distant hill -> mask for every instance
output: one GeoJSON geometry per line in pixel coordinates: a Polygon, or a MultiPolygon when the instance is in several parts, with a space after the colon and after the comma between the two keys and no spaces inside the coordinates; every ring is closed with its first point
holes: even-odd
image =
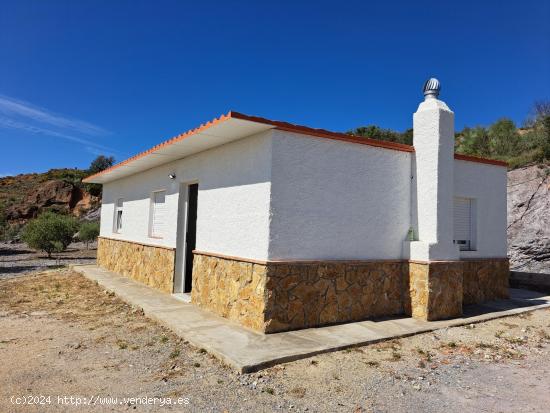
{"type": "Polygon", "coordinates": [[[51,210],[81,217],[98,208],[101,202],[101,193],[96,188],[92,188],[81,183],[82,178],[88,175],[87,170],[73,169],[53,169],[43,173],[22,174],[15,176],[11,176],[0,178],[0,208],[4,219],[10,224],[22,224],[35,217],[44,210],[51,210]]]}

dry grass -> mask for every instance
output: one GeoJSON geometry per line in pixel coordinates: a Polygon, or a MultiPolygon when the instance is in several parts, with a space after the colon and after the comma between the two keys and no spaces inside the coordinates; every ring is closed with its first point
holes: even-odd
{"type": "Polygon", "coordinates": [[[64,269],[60,271],[39,273],[32,276],[5,280],[0,285],[0,309],[11,312],[26,313],[37,311],[45,311],[59,319],[82,322],[93,328],[100,327],[104,319],[117,314],[126,314],[133,317],[140,314],[132,313],[132,307],[117,299],[113,294],[101,291],[97,283],[92,282],[75,272],[64,269]]]}

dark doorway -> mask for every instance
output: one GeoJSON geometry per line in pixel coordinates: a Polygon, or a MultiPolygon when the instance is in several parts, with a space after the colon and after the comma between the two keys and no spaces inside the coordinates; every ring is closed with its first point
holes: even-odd
{"type": "Polygon", "coordinates": [[[184,289],[186,293],[191,292],[192,286],[193,256],[193,250],[195,249],[196,241],[196,230],[198,191],[198,184],[191,184],[188,188],[187,219],[187,227],[185,240],[186,244],[185,249],[185,266],[184,289]]]}

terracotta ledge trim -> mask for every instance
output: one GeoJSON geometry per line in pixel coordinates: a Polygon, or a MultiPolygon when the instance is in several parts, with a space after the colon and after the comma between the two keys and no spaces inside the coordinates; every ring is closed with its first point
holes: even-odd
{"type": "Polygon", "coordinates": [[[406,152],[415,152],[414,146],[395,142],[380,140],[343,133],[293,124],[288,122],[271,120],[263,117],[247,115],[234,111],[230,113],[232,118],[261,123],[274,126],[278,130],[286,131],[311,136],[355,143],[406,152]]]}
{"type": "Polygon", "coordinates": [[[164,249],[174,251],[177,249],[173,247],[171,247],[158,245],[150,243],[146,243],[142,242],[128,240],[103,236],[99,236],[98,239],[103,239],[122,242],[126,242],[127,243],[140,245],[150,247],[164,249]]]}
{"type": "Polygon", "coordinates": [[[211,252],[197,250],[193,250],[193,254],[223,259],[262,265],[270,264],[275,265],[311,264],[354,264],[377,263],[413,263],[420,264],[443,263],[471,262],[488,261],[508,261],[508,258],[499,257],[491,258],[470,258],[453,261],[426,261],[402,259],[375,259],[353,260],[269,260],[260,260],[211,252]]]}
{"type": "Polygon", "coordinates": [[[455,263],[470,262],[478,262],[489,261],[493,262],[498,261],[507,261],[510,259],[502,257],[482,258],[475,258],[465,258],[457,260],[433,260],[429,261],[421,260],[404,260],[410,263],[421,264],[455,263]]]}
{"type": "Polygon", "coordinates": [[[252,259],[248,258],[233,256],[216,253],[197,250],[193,250],[192,253],[195,255],[199,255],[206,256],[223,259],[249,263],[256,264],[265,265],[269,263],[268,261],[252,259]]]}
{"type": "Polygon", "coordinates": [[[489,164],[498,166],[507,167],[508,167],[508,162],[492,159],[479,157],[475,156],[456,153],[455,152],[454,158],[457,160],[467,161],[474,162],[489,164]]]}
{"type": "Polygon", "coordinates": [[[198,255],[202,255],[217,258],[264,265],[270,264],[275,265],[309,264],[352,264],[375,263],[400,263],[407,262],[407,260],[397,259],[390,259],[386,260],[382,259],[376,260],[377,259],[354,260],[311,260],[300,259],[278,260],[259,260],[241,257],[233,256],[210,252],[195,250],[194,249],[193,254],[198,255]]]}

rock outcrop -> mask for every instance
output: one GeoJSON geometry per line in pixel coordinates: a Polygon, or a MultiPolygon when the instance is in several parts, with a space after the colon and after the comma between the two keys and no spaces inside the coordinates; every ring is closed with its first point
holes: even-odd
{"type": "Polygon", "coordinates": [[[508,244],[510,263],[511,268],[520,271],[545,272],[550,273],[550,166],[536,165],[513,170],[508,173],[508,244]]]}
{"type": "Polygon", "coordinates": [[[97,208],[100,202],[99,198],[91,195],[91,194],[69,182],[61,180],[50,180],[40,184],[38,187],[26,194],[22,201],[7,208],[5,213],[8,221],[15,222],[22,222],[34,218],[41,212],[45,210],[53,210],[58,212],[69,213],[78,217],[92,209],[97,208]]]}

